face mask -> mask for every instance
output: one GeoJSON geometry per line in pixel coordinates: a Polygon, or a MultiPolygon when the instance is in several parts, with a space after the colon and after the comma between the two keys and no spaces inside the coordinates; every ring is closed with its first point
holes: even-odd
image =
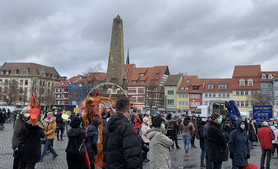
{"type": "Polygon", "coordinates": [[[161,124],[161,128],[164,132],[165,130],[165,124],[161,124]]]}
{"type": "Polygon", "coordinates": [[[275,127],[277,127],[277,124],[274,124],[275,127]]]}
{"type": "Polygon", "coordinates": [[[240,125],[240,127],[243,131],[245,129],[245,125],[240,125]]]}
{"type": "Polygon", "coordinates": [[[51,116],[47,116],[47,119],[50,120],[51,118],[51,116]]]}
{"type": "Polygon", "coordinates": [[[24,116],[25,118],[29,118],[30,116],[30,114],[29,113],[25,113],[24,116]]]}
{"type": "Polygon", "coordinates": [[[222,119],[218,119],[218,124],[221,124],[222,123],[222,119]]]}

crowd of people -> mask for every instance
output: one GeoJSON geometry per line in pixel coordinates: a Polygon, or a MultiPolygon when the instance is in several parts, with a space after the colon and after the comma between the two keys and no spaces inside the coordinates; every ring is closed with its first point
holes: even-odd
{"type": "Polygon", "coordinates": [[[14,151],[14,163],[13,165],[15,169],[32,169],[38,161],[42,161],[49,150],[54,160],[58,155],[53,146],[56,132],[57,141],[63,141],[63,134],[68,123],[70,130],[67,130],[68,141],[66,149],[66,157],[69,169],[77,169],[95,168],[95,156],[99,150],[97,145],[100,141],[99,131],[101,123],[103,127],[102,140],[103,150],[103,168],[108,169],[126,168],[129,169],[139,169],[143,168],[143,163],[150,163],[150,169],[167,169],[171,168],[170,152],[174,149],[180,150],[178,139],[179,134],[182,138],[184,146],[184,155],[186,158],[190,156],[190,148],[196,148],[199,146],[201,150],[200,159],[200,168],[204,167],[208,169],[221,169],[222,163],[231,158],[234,169],[242,169],[248,165],[248,159],[251,158],[250,151],[253,147],[253,142],[259,141],[262,150],[260,168],[263,169],[270,169],[270,161],[276,150],[278,158],[278,122],[271,118],[269,123],[263,122],[260,129],[255,120],[237,118],[233,121],[223,120],[220,114],[214,113],[205,120],[199,117],[191,116],[186,116],[183,121],[176,115],[172,114],[162,115],[158,112],[153,115],[139,113],[131,110],[130,102],[128,98],[119,98],[115,105],[116,113],[110,113],[104,112],[100,115],[96,114],[94,119],[86,130],[82,127],[83,122],[81,117],[72,115],[69,123],[68,119],[62,119],[63,112],[58,113],[56,109],[46,113],[40,118],[40,122],[30,123],[30,108],[24,108],[15,121],[14,130],[12,141],[12,147],[14,151]],[[195,139],[199,140],[200,146],[195,144],[195,139]],[[41,153],[41,148],[42,142],[44,146],[41,153]],[[89,160],[89,165],[86,161],[87,157],[89,160]]]}

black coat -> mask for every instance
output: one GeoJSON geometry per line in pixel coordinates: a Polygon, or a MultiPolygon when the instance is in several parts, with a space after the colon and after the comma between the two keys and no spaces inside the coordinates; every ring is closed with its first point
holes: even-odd
{"type": "Polygon", "coordinates": [[[142,149],[140,141],[132,126],[126,117],[118,113],[114,113],[111,117],[108,123],[104,129],[103,136],[103,148],[105,168],[108,169],[139,169],[143,167],[142,149]]]}
{"type": "Polygon", "coordinates": [[[85,153],[85,147],[84,140],[86,137],[86,133],[80,128],[71,128],[68,132],[68,140],[69,138],[68,144],[65,151],[70,154],[79,154],[84,155],[85,153]]]}
{"type": "Polygon", "coordinates": [[[252,141],[256,141],[256,137],[255,130],[256,130],[251,123],[249,123],[248,132],[248,139],[252,141]]]}
{"type": "Polygon", "coordinates": [[[201,125],[198,129],[198,133],[200,137],[200,148],[203,150],[205,150],[205,146],[204,143],[205,145],[204,140],[204,134],[203,133],[204,129],[203,131],[204,127],[202,126],[201,125]]]}
{"type": "Polygon", "coordinates": [[[97,150],[98,134],[98,130],[94,125],[90,125],[87,130],[87,135],[86,144],[87,150],[90,160],[93,160],[95,155],[97,154],[97,150]]]}
{"type": "Polygon", "coordinates": [[[4,123],[6,118],[6,113],[5,112],[0,110],[0,123],[4,123]]]}
{"type": "Polygon", "coordinates": [[[57,128],[64,130],[64,126],[65,124],[61,116],[59,114],[56,119],[57,128]]]}
{"type": "Polygon", "coordinates": [[[227,145],[228,141],[228,137],[226,133],[221,129],[219,124],[214,122],[210,122],[207,133],[208,147],[208,158],[212,161],[227,161],[228,159],[228,149],[227,145]]]}
{"type": "Polygon", "coordinates": [[[32,126],[31,124],[25,123],[20,130],[19,135],[19,140],[18,149],[20,150],[20,154],[19,156],[22,161],[29,163],[36,163],[40,160],[41,156],[41,138],[45,137],[45,135],[43,131],[43,129],[38,126],[32,126]]]}

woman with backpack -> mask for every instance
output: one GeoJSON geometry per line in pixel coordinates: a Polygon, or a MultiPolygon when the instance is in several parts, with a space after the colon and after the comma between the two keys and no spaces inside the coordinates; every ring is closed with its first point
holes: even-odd
{"type": "Polygon", "coordinates": [[[68,167],[68,169],[82,169],[84,168],[85,158],[85,147],[84,143],[86,136],[86,132],[81,129],[80,125],[82,121],[79,117],[75,117],[70,124],[71,128],[68,132],[68,144],[65,151],[66,151],[66,156],[68,167]]]}

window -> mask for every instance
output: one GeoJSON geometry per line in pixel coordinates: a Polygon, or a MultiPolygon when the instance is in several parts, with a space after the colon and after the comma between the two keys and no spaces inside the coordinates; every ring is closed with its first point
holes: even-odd
{"type": "Polygon", "coordinates": [[[6,75],[9,75],[9,71],[6,71],[6,75]]]}
{"type": "Polygon", "coordinates": [[[25,85],[28,85],[28,80],[25,80],[25,85]]]}
{"type": "Polygon", "coordinates": [[[0,85],[2,85],[2,79],[0,79],[0,85]]]}
{"type": "Polygon", "coordinates": [[[180,101],[179,104],[179,106],[187,106],[188,104],[188,102],[184,101],[180,101]]]}
{"type": "Polygon", "coordinates": [[[248,82],[248,86],[253,86],[253,80],[249,80],[248,82]]]}
{"type": "Polygon", "coordinates": [[[262,74],[262,79],[266,79],[266,74],[262,74]]]}
{"type": "Polygon", "coordinates": [[[188,87],[185,87],[185,90],[188,90],[188,87]]]}
{"type": "Polygon", "coordinates": [[[245,107],[249,107],[249,102],[247,101],[245,101],[245,107]]]}
{"type": "Polygon", "coordinates": [[[143,103],[144,101],[144,97],[138,97],[138,102],[143,103]]]}
{"type": "Polygon", "coordinates": [[[237,89],[236,94],[237,96],[241,94],[240,93],[237,89]]]}
{"type": "Polygon", "coordinates": [[[34,85],[37,85],[37,81],[35,79],[33,82],[34,85]]]}
{"type": "Polygon", "coordinates": [[[199,90],[199,86],[193,86],[193,90],[199,90]]]}
{"type": "Polygon", "coordinates": [[[216,97],[216,95],[217,94],[213,93],[213,97],[216,97]]]}
{"type": "Polygon", "coordinates": [[[23,85],[23,79],[22,81],[21,79],[19,84],[22,85],[23,85]]]}
{"type": "Polygon", "coordinates": [[[245,101],[240,101],[241,106],[239,107],[244,107],[244,105],[245,101]]]}
{"type": "Polygon", "coordinates": [[[273,77],[271,73],[268,74],[268,79],[272,79],[273,77]]]}
{"type": "Polygon", "coordinates": [[[144,75],[144,73],[140,73],[140,77],[143,77],[144,75]]]}
{"type": "Polygon", "coordinates": [[[241,79],[239,82],[239,86],[245,86],[245,80],[241,79]]]}
{"type": "Polygon", "coordinates": [[[136,102],[136,97],[131,97],[131,102],[136,102]]]}
{"type": "Polygon", "coordinates": [[[134,84],[136,84],[136,81],[134,80],[131,82],[134,84]]]}
{"type": "Polygon", "coordinates": [[[200,105],[200,102],[191,102],[190,105],[190,107],[196,107],[200,105]]]}
{"type": "Polygon", "coordinates": [[[167,102],[168,105],[174,105],[174,100],[172,99],[168,99],[167,102]]]}
{"type": "Polygon", "coordinates": [[[23,75],[27,75],[27,71],[25,69],[23,72],[23,75]]]}
{"type": "Polygon", "coordinates": [[[278,82],[276,82],[275,81],[274,86],[278,88],[278,82]]]}
{"type": "Polygon", "coordinates": [[[218,87],[220,89],[227,89],[227,84],[219,84],[218,87]]]}
{"type": "Polygon", "coordinates": [[[248,95],[248,90],[246,90],[244,94],[244,95],[248,95]]]}
{"type": "Polygon", "coordinates": [[[230,94],[227,94],[227,97],[230,97],[230,94]]]}
{"type": "Polygon", "coordinates": [[[242,89],[240,92],[240,95],[244,95],[244,91],[242,89]]]}
{"type": "Polygon", "coordinates": [[[257,91],[255,90],[251,90],[251,95],[256,95],[257,93],[257,91]]]}
{"type": "Polygon", "coordinates": [[[1,71],[1,75],[4,75],[4,71],[1,71]]]}
{"type": "Polygon", "coordinates": [[[213,83],[209,83],[211,84],[208,84],[208,89],[213,89],[213,83]]]}
{"type": "Polygon", "coordinates": [[[138,88],[138,93],[144,93],[144,88],[138,88]]]}
{"type": "Polygon", "coordinates": [[[275,91],[275,96],[278,96],[278,91],[275,91]]]}
{"type": "Polygon", "coordinates": [[[168,95],[174,95],[174,91],[173,90],[169,90],[168,93],[168,95]]]}
{"type": "Polygon", "coordinates": [[[190,79],[187,79],[186,82],[189,83],[190,81],[190,79]]]}
{"type": "Polygon", "coordinates": [[[146,82],[143,80],[141,80],[140,83],[143,84],[146,82]]]}
{"type": "Polygon", "coordinates": [[[186,94],[179,94],[179,98],[187,98],[189,96],[186,94]]]}
{"type": "Polygon", "coordinates": [[[208,95],[209,94],[205,93],[204,97],[208,97],[208,95]]]}

